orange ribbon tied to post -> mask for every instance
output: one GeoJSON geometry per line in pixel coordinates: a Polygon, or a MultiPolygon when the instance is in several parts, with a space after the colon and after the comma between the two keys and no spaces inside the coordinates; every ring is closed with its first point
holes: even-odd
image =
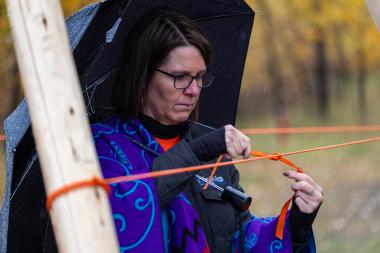
{"type": "Polygon", "coordinates": [[[86,180],[75,182],[65,185],[62,187],[54,191],[47,196],[46,205],[48,212],[51,210],[53,201],[59,197],[71,191],[82,188],[87,187],[93,187],[98,186],[102,188],[109,194],[111,191],[111,189],[107,182],[103,179],[96,176],[93,177],[93,178],[86,180]]]}

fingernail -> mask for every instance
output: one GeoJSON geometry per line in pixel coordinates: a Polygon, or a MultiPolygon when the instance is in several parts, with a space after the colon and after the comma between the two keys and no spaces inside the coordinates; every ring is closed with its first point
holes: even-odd
{"type": "Polygon", "coordinates": [[[289,173],[288,172],[284,172],[283,175],[287,177],[289,176],[289,173]]]}

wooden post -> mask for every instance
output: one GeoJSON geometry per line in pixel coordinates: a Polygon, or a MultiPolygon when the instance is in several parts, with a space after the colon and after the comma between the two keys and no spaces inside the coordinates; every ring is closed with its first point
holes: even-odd
{"type": "MultiPolygon", "coordinates": [[[[19,67],[28,104],[30,109],[33,131],[39,155],[47,195],[53,191],[69,183],[86,179],[101,175],[92,138],[76,71],[66,32],[62,10],[58,0],[6,0],[19,67]]],[[[51,217],[58,247],[60,252],[119,252],[117,240],[107,195],[102,188],[94,187],[86,187],[68,193],[56,199],[52,206],[51,217]]]]}
{"type": "Polygon", "coordinates": [[[377,26],[378,31],[380,32],[380,1],[378,0],[366,0],[366,3],[370,13],[374,21],[377,26]]]}

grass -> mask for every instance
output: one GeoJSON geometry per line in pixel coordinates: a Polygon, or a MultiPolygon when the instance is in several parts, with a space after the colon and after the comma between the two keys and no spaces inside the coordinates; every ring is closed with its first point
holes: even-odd
{"type": "MultiPolygon", "coordinates": [[[[328,253],[343,252],[352,253],[360,252],[371,253],[380,252],[380,240],[378,236],[380,232],[380,143],[376,142],[329,150],[320,151],[287,157],[315,179],[324,188],[324,201],[314,226],[317,244],[318,252],[328,253]]],[[[278,162],[266,160],[238,166],[241,174],[241,183],[245,189],[254,199],[251,209],[254,213],[260,216],[277,215],[285,201],[291,196],[290,181],[281,175],[283,171],[291,169],[278,162]]],[[[269,153],[293,151],[379,136],[379,133],[361,133],[359,134],[310,134],[288,135],[285,145],[280,145],[276,136],[251,136],[251,142],[254,149],[269,153]]],[[[332,102],[329,119],[322,123],[309,108],[311,104],[291,108],[289,114],[290,126],[335,125],[343,125],[360,124],[358,118],[359,113],[355,106],[355,87],[352,85],[347,87],[344,97],[332,102]]],[[[368,85],[368,108],[376,111],[370,111],[367,123],[380,125],[380,115],[375,108],[380,108],[378,97],[380,91],[375,78],[368,85]]],[[[274,127],[272,115],[248,119],[239,117],[237,123],[238,128],[255,127],[274,127]]]]}
{"type": "MultiPolygon", "coordinates": [[[[319,252],[380,252],[378,236],[380,232],[380,175],[379,170],[380,159],[378,155],[380,151],[379,143],[357,146],[288,157],[296,164],[300,166],[320,184],[324,189],[325,200],[320,210],[315,226],[316,236],[319,252]],[[342,250],[337,251],[338,247],[342,250]]],[[[270,161],[259,161],[248,165],[238,166],[241,173],[241,182],[246,191],[255,198],[251,210],[258,215],[265,216],[278,214],[282,205],[292,194],[289,188],[290,181],[282,176],[282,172],[290,169],[281,163],[270,161]]],[[[255,141],[257,150],[266,149],[264,145],[258,145],[261,141],[265,144],[265,140],[255,141]]],[[[309,147],[311,143],[305,143],[304,146],[300,145],[298,149],[309,147]]],[[[281,147],[272,149],[268,148],[269,151],[279,151],[281,147]]],[[[327,136],[325,138],[326,143],[331,141],[327,136]]],[[[323,143],[323,138],[319,137],[318,141],[323,143]]]]}

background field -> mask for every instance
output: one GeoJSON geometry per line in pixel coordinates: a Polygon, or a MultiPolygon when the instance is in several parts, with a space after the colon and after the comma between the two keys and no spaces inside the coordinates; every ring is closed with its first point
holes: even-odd
{"type": "MultiPolygon", "coordinates": [[[[292,156],[288,158],[310,175],[323,187],[325,199],[314,226],[318,250],[325,253],[342,252],[352,253],[359,252],[371,253],[380,252],[380,155],[380,143],[377,142],[292,156]]],[[[246,190],[254,199],[251,209],[253,213],[261,216],[276,215],[280,212],[282,205],[292,194],[289,188],[289,180],[282,176],[283,171],[290,169],[281,163],[268,160],[263,160],[239,166],[242,184],[246,190]]],[[[378,133],[343,134],[308,134],[288,135],[281,145],[278,137],[272,135],[264,136],[250,136],[253,148],[268,153],[293,151],[379,136],[378,133]]],[[[355,93],[352,87],[347,86],[346,95],[339,100],[334,100],[332,107],[330,120],[323,122],[327,125],[350,125],[358,122],[355,106],[355,93]]],[[[320,125],[321,121],[313,111],[311,104],[307,106],[294,107],[288,114],[291,126],[320,125]]],[[[373,124],[380,122],[380,115],[377,111],[380,107],[379,94],[380,96],[379,76],[370,79],[368,92],[369,104],[372,112],[369,121],[373,124]]],[[[238,117],[237,126],[241,128],[254,127],[272,127],[276,124],[271,115],[256,117],[256,111],[260,108],[253,108],[252,117],[238,117]]],[[[243,93],[240,100],[248,99],[243,93]]]]}

